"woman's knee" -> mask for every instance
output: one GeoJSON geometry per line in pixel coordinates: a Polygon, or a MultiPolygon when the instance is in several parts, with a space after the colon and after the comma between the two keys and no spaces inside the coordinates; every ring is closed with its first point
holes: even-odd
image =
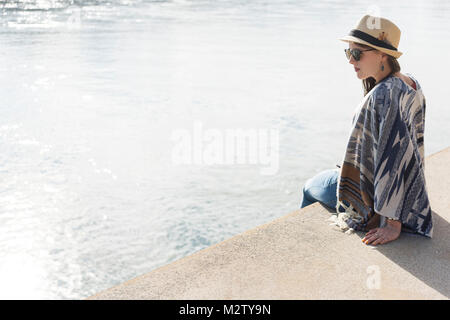
{"type": "Polygon", "coordinates": [[[337,178],[338,172],[335,170],[327,170],[321,172],[313,177],[307,180],[302,190],[303,194],[303,198],[307,200],[310,203],[316,202],[318,201],[327,205],[327,206],[331,206],[335,205],[336,201],[336,192],[337,178]]]}
{"type": "Polygon", "coordinates": [[[302,189],[303,198],[306,199],[308,199],[310,201],[317,201],[312,195],[311,188],[306,182],[302,189]]]}

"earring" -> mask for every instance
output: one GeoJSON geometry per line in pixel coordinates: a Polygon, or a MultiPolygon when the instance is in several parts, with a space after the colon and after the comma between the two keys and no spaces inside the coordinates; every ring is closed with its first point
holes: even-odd
{"type": "Polygon", "coordinates": [[[381,71],[384,71],[384,64],[381,64],[381,71]]]}

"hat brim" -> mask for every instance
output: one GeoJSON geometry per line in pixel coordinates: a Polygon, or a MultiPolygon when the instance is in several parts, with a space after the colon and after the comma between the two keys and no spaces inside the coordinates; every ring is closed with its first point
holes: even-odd
{"type": "Polygon", "coordinates": [[[376,49],[387,54],[392,56],[396,58],[399,58],[402,54],[403,53],[398,51],[387,49],[382,47],[376,46],[370,43],[353,36],[348,35],[340,38],[338,39],[345,42],[353,42],[366,45],[376,49]]]}

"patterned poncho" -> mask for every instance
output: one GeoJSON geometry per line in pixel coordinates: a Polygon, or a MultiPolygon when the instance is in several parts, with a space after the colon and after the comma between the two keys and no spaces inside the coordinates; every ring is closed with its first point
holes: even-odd
{"type": "Polygon", "coordinates": [[[411,75],[407,74],[416,84],[416,91],[399,78],[391,75],[381,81],[367,94],[357,108],[353,119],[352,128],[338,179],[337,196],[337,218],[348,228],[361,231],[384,226],[387,218],[402,221],[402,231],[417,233],[428,237],[432,237],[432,214],[425,182],[424,167],[424,142],[425,98],[418,82],[411,75]],[[345,207],[345,212],[339,212],[339,206],[345,207]]]}

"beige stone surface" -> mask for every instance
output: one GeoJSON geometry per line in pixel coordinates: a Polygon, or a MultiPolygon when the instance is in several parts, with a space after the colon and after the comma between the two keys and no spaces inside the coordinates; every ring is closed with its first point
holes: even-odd
{"type": "Polygon", "coordinates": [[[236,236],[93,296],[89,299],[448,299],[450,295],[450,203],[448,193],[450,189],[450,147],[427,158],[425,164],[427,184],[433,213],[434,231],[432,239],[410,234],[402,233],[398,240],[381,246],[372,247],[362,243],[363,233],[346,234],[329,225],[329,212],[317,203],[236,236]]]}

